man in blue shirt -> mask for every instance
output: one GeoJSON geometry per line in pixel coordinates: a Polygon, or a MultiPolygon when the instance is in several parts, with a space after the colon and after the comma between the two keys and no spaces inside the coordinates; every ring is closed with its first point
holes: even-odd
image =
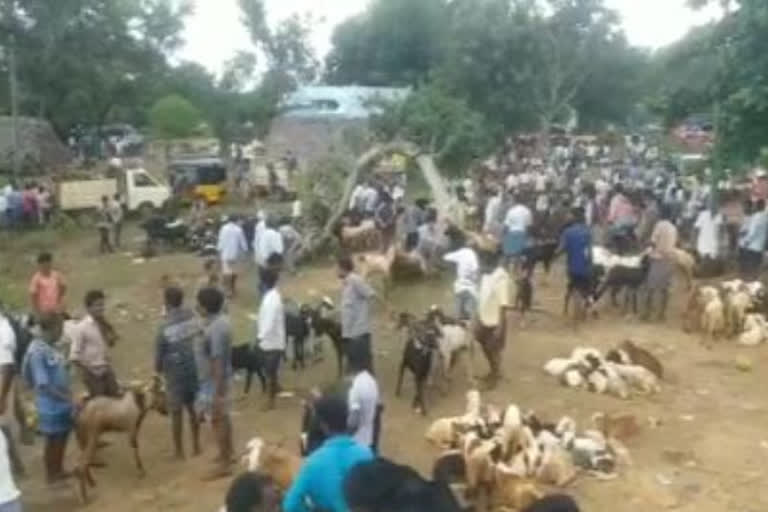
{"type": "Polygon", "coordinates": [[[351,437],[347,435],[347,427],[348,409],[346,399],[335,395],[321,398],[315,405],[315,414],[328,438],[319,448],[308,457],[285,497],[283,503],[283,512],[308,512],[312,510],[321,510],[325,512],[349,512],[343,491],[344,480],[349,471],[357,464],[374,459],[369,447],[360,445],[351,437]]]}
{"type": "Polygon", "coordinates": [[[768,235],[768,212],[766,212],[764,200],[758,200],[754,205],[753,213],[749,218],[747,222],[746,231],[743,235],[740,243],[741,251],[740,271],[742,279],[757,279],[762,263],[763,252],[766,246],[766,238],[768,235]]]}
{"type": "Polygon", "coordinates": [[[568,301],[574,290],[581,294],[588,308],[591,302],[592,260],[591,248],[592,243],[590,230],[585,221],[584,208],[576,207],[571,210],[571,224],[561,233],[560,246],[557,252],[566,252],[567,258],[568,286],[565,305],[567,310],[568,301]]]}

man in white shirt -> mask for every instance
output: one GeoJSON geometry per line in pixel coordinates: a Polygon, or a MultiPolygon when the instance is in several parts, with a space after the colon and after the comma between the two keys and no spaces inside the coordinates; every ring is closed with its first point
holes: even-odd
{"type": "Polygon", "coordinates": [[[477,294],[477,285],[479,277],[479,264],[477,256],[474,250],[467,246],[463,233],[453,233],[453,245],[460,248],[443,256],[444,261],[456,264],[456,279],[454,283],[454,291],[458,319],[469,320],[473,318],[476,312],[477,294]]]}
{"type": "Polygon", "coordinates": [[[9,454],[9,443],[4,433],[0,431],[0,512],[22,512],[22,507],[20,499],[21,493],[15,483],[13,477],[11,470],[11,464],[9,454]]]}
{"type": "MultiPolygon", "coordinates": [[[[5,436],[8,447],[8,454],[14,473],[19,476],[23,476],[25,472],[16,444],[12,436],[11,427],[13,420],[13,413],[15,409],[16,391],[15,381],[16,367],[15,356],[17,345],[16,335],[9,318],[0,310],[0,429],[5,436]]],[[[2,511],[2,487],[0,483],[0,511],[2,511]]]]}
{"type": "Polygon", "coordinates": [[[503,242],[504,255],[511,260],[518,258],[526,248],[528,244],[528,230],[532,224],[533,218],[532,214],[529,208],[520,202],[517,197],[513,197],[512,204],[505,217],[504,226],[505,233],[503,242]]]}
{"type": "Polygon", "coordinates": [[[352,382],[348,394],[348,429],[353,438],[362,445],[370,447],[376,454],[377,448],[378,435],[380,404],[380,395],[378,385],[375,379],[368,370],[366,366],[366,356],[361,349],[356,348],[348,351],[348,367],[352,376],[352,382]]]}
{"type": "Polygon", "coordinates": [[[228,295],[231,297],[235,295],[237,275],[237,264],[248,251],[247,242],[242,227],[236,222],[236,218],[233,216],[226,220],[224,225],[219,229],[217,248],[219,255],[222,269],[223,283],[228,295]]]}
{"type": "MultiPolygon", "coordinates": [[[[255,260],[259,268],[260,275],[273,266],[281,266],[284,249],[284,245],[282,236],[278,230],[273,216],[268,216],[266,220],[266,226],[254,246],[254,250],[255,260]]],[[[259,284],[260,293],[265,294],[265,289],[263,283],[259,284]]]]}
{"type": "Polygon", "coordinates": [[[696,244],[697,251],[702,259],[706,259],[717,260],[719,249],[719,235],[720,229],[723,223],[722,215],[716,212],[715,208],[706,208],[702,208],[694,224],[696,244]]]}
{"type": "Polygon", "coordinates": [[[484,261],[478,301],[478,317],[475,326],[475,337],[478,341],[488,362],[490,370],[488,377],[488,383],[493,386],[501,375],[501,357],[506,340],[507,314],[512,308],[509,293],[511,286],[510,276],[506,270],[501,257],[496,255],[489,255],[484,261]]]}
{"type": "Polygon", "coordinates": [[[277,286],[279,272],[275,269],[266,269],[261,276],[261,283],[265,291],[258,313],[258,329],[257,338],[258,348],[262,353],[267,380],[269,397],[265,409],[269,410],[274,408],[275,400],[279,387],[279,366],[286,349],[285,312],[281,296],[277,286]]]}
{"type": "Polygon", "coordinates": [[[498,228],[501,204],[501,192],[497,190],[493,189],[491,190],[492,196],[487,200],[484,216],[483,232],[488,233],[497,234],[499,230],[498,228]]]}

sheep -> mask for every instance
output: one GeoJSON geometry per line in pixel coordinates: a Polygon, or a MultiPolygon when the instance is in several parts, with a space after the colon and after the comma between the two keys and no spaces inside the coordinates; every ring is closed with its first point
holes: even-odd
{"type": "Polygon", "coordinates": [[[560,487],[564,487],[573,481],[578,474],[570,455],[565,449],[558,444],[551,444],[542,449],[541,461],[537,467],[535,475],[538,481],[560,487]]]}
{"type": "Polygon", "coordinates": [[[741,332],[747,312],[752,306],[752,300],[747,290],[739,290],[737,291],[727,291],[725,297],[725,329],[727,334],[731,335],[735,335],[741,332]]]}
{"type": "Polygon", "coordinates": [[[607,387],[606,392],[615,396],[621,399],[629,399],[629,388],[623,377],[616,371],[614,365],[610,363],[608,363],[600,367],[600,369],[607,379],[607,387]]]}
{"type": "Polygon", "coordinates": [[[400,396],[404,374],[407,368],[413,375],[415,383],[416,391],[413,402],[414,409],[426,416],[425,388],[432,364],[432,355],[437,346],[437,334],[432,327],[416,320],[409,313],[401,313],[399,327],[406,327],[407,337],[403,352],[396,389],[396,396],[400,396]]]}
{"type": "Polygon", "coordinates": [[[459,440],[461,428],[460,418],[452,417],[447,418],[440,418],[434,421],[428,428],[425,437],[428,442],[441,449],[449,449],[455,447],[459,440]]]}
{"type": "Polygon", "coordinates": [[[546,363],[543,368],[545,372],[549,375],[553,377],[560,377],[569,369],[574,365],[574,360],[567,358],[553,358],[546,363]]]}
{"type": "Polygon", "coordinates": [[[611,368],[624,380],[632,387],[639,390],[643,394],[660,393],[660,386],[658,382],[658,378],[650,371],[644,367],[636,365],[626,365],[610,363],[611,368]]]}
{"type": "Polygon", "coordinates": [[[502,426],[507,428],[514,429],[519,428],[523,425],[523,421],[521,412],[518,406],[512,404],[507,407],[504,413],[503,417],[502,426]]]}
{"type": "Polygon", "coordinates": [[[139,382],[132,383],[120,398],[103,396],[93,397],[86,397],[79,407],[75,422],[76,437],[81,451],[81,456],[76,471],[79,482],[80,497],[83,502],[87,502],[87,487],[96,485],[90,470],[101,434],[107,432],[123,432],[127,433],[139,474],[142,478],[145,473],[139,450],[138,434],[147,412],[154,410],[162,414],[167,414],[165,393],[160,377],[154,377],[150,383],[146,384],[139,382]]]}
{"type": "Polygon", "coordinates": [[[566,370],[561,376],[561,382],[564,386],[572,388],[579,388],[584,386],[585,382],[584,373],[581,368],[577,365],[573,365],[566,370]]]}
{"type": "Polygon", "coordinates": [[[370,219],[365,219],[359,225],[355,226],[344,224],[348,221],[343,220],[337,224],[334,233],[339,241],[340,245],[349,250],[359,250],[374,249],[381,246],[381,234],[376,225],[374,220],[370,219]]]}
{"type": "Polygon", "coordinates": [[[504,470],[504,466],[497,465],[494,470],[494,482],[489,497],[489,501],[494,510],[510,509],[520,510],[531,505],[544,496],[541,490],[536,486],[535,482],[529,479],[522,479],[513,474],[508,473],[504,470]]]}
{"type": "Polygon", "coordinates": [[[744,331],[739,336],[739,344],[746,346],[755,346],[765,341],[766,337],[768,337],[768,325],[763,315],[751,313],[746,315],[744,326],[744,331]]]}
{"type": "Polygon", "coordinates": [[[282,447],[268,444],[258,437],[250,440],[246,446],[246,451],[242,458],[249,471],[258,471],[270,477],[282,491],[288,491],[294,479],[301,469],[302,461],[301,457],[290,453],[282,447]]]}
{"type": "Polygon", "coordinates": [[[661,362],[649,351],[638,346],[630,340],[624,340],[619,348],[619,353],[627,356],[626,360],[618,361],[613,361],[622,364],[632,364],[642,366],[652,372],[657,378],[662,379],[664,371],[661,362]]]}
{"type": "Polygon", "coordinates": [[[675,248],[672,253],[672,259],[685,278],[687,289],[691,289],[693,285],[693,274],[696,263],[695,259],[691,254],[684,250],[679,248],[675,248]]]}
{"type": "Polygon", "coordinates": [[[705,302],[701,316],[701,323],[703,330],[703,336],[702,343],[706,346],[708,341],[712,342],[724,332],[726,327],[725,308],[722,301],[718,295],[705,302]]]}

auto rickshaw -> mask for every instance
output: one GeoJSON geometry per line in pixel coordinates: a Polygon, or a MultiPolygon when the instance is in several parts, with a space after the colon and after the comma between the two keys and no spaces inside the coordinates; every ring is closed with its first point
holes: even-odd
{"type": "Polygon", "coordinates": [[[194,200],[202,198],[209,204],[216,204],[222,201],[227,192],[227,168],[222,159],[214,157],[183,159],[174,160],[169,167],[170,180],[175,195],[187,197],[194,200]]]}

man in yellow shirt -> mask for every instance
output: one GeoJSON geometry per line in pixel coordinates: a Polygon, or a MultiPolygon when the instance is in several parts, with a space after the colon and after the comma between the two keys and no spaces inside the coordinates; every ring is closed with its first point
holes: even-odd
{"type": "Polygon", "coordinates": [[[500,369],[501,359],[506,340],[507,313],[511,308],[509,296],[511,281],[500,254],[494,254],[483,257],[483,271],[478,298],[478,311],[475,328],[475,336],[482,349],[490,368],[490,372],[487,378],[489,386],[493,387],[501,376],[500,369]]]}

